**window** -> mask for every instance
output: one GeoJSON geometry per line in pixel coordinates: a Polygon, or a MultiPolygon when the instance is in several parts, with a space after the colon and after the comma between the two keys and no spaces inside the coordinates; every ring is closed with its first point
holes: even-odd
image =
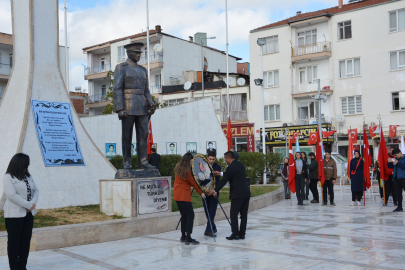
{"type": "Polygon", "coordinates": [[[402,10],[398,10],[390,12],[389,13],[389,31],[392,32],[402,31],[405,30],[405,9],[400,9],[402,10]]]}
{"type": "Polygon", "coordinates": [[[342,114],[355,114],[362,113],[362,105],[361,96],[357,96],[355,97],[346,97],[341,99],[342,101],[342,114]]]}
{"type": "Polygon", "coordinates": [[[405,51],[399,51],[395,52],[390,52],[390,69],[391,71],[405,69],[405,51]]]}
{"type": "Polygon", "coordinates": [[[392,93],[392,102],[393,110],[396,111],[401,110],[405,110],[405,91],[403,92],[398,92],[392,93]]]}
{"type": "Polygon", "coordinates": [[[0,101],[2,99],[3,93],[3,87],[4,86],[0,85],[0,101]]]}
{"type": "Polygon", "coordinates": [[[10,54],[9,56],[10,64],[10,69],[13,65],[13,54],[10,54]]]}
{"type": "Polygon", "coordinates": [[[0,68],[2,68],[2,55],[0,51],[0,68]]]}
{"type": "Polygon", "coordinates": [[[315,29],[314,30],[304,31],[302,32],[298,32],[298,46],[301,46],[310,44],[317,43],[317,30],[315,29]]]}
{"type": "Polygon", "coordinates": [[[118,49],[118,61],[124,61],[125,59],[125,50],[124,46],[119,46],[118,49]]]}
{"type": "Polygon", "coordinates": [[[303,67],[299,68],[299,74],[300,84],[310,83],[315,82],[313,81],[317,79],[317,66],[310,66],[306,67],[303,67]]]}
{"type": "Polygon", "coordinates": [[[344,21],[346,22],[342,22],[338,23],[338,39],[340,40],[344,39],[348,39],[352,38],[352,32],[351,25],[351,21],[344,21]]]}
{"type": "Polygon", "coordinates": [[[105,58],[101,58],[101,71],[104,72],[105,70],[105,58]]]}
{"type": "Polygon", "coordinates": [[[268,105],[264,107],[264,114],[265,121],[271,121],[280,120],[280,105],[268,105]]]}
{"type": "Polygon", "coordinates": [[[263,77],[264,78],[263,83],[265,88],[268,88],[275,87],[279,86],[279,71],[277,70],[274,71],[264,72],[263,77]]]}
{"type": "Polygon", "coordinates": [[[234,147],[237,152],[247,152],[247,137],[234,137],[233,139],[232,137],[234,147]]]}
{"type": "Polygon", "coordinates": [[[106,85],[102,85],[101,88],[101,92],[102,96],[105,96],[107,94],[106,89],[106,85]]]}
{"type": "Polygon", "coordinates": [[[171,99],[173,100],[168,100],[168,106],[172,106],[180,104],[185,102],[185,99],[171,99]]]}
{"type": "Polygon", "coordinates": [[[360,76],[360,58],[354,58],[356,59],[351,59],[339,61],[340,77],[341,78],[346,78],[351,77],[360,76]]]}
{"type": "Polygon", "coordinates": [[[266,37],[266,43],[263,48],[263,54],[265,54],[277,52],[279,51],[278,40],[278,36],[276,35],[274,36],[266,37]]]}

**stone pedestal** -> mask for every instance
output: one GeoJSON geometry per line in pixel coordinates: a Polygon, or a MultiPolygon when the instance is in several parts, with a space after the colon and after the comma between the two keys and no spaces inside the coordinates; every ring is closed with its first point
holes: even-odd
{"type": "Polygon", "coordinates": [[[171,196],[171,176],[165,177],[134,178],[118,179],[105,179],[99,180],[100,192],[100,211],[107,214],[112,214],[121,215],[125,217],[133,217],[151,214],[170,212],[172,211],[171,196]]]}

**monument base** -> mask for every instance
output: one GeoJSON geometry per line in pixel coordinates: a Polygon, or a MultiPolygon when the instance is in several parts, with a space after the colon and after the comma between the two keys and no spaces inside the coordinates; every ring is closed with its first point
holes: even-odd
{"type": "Polygon", "coordinates": [[[160,177],[134,178],[113,179],[99,180],[100,190],[100,211],[107,214],[114,214],[126,217],[134,217],[144,215],[168,212],[172,212],[171,187],[171,176],[160,177]]]}
{"type": "Polygon", "coordinates": [[[137,178],[142,178],[159,177],[161,176],[159,170],[155,169],[141,169],[137,170],[123,169],[118,170],[115,175],[115,179],[137,178]]]}

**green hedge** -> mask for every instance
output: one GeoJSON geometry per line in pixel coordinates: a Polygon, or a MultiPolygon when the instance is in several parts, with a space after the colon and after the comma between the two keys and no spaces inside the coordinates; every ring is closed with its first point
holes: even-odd
{"type": "MultiPolygon", "coordinates": [[[[245,166],[246,172],[246,176],[251,178],[251,184],[262,183],[263,175],[263,169],[266,164],[266,171],[270,172],[270,182],[274,182],[278,176],[278,170],[279,166],[282,161],[282,155],[278,153],[268,153],[264,157],[262,153],[256,152],[251,153],[249,152],[239,152],[239,160],[245,166]]],[[[161,155],[160,168],[160,173],[162,176],[166,176],[170,175],[174,182],[174,169],[176,165],[180,160],[182,156],[178,155],[161,155]]],[[[122,156],[118,155],[110,159],[110,162],[118,169],[123,169],[123,160],[122,156]]],[[[217,162],[221,167],[224,172],[227,166],[225,162],[223,157],[217,158],[217,162]]],[[[132,156],[132,163],[133,169],[137,169],[137,156],[132,156]]]]}

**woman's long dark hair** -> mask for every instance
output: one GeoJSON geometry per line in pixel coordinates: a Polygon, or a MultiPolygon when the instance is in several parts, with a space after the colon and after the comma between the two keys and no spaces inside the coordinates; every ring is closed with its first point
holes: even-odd
{"type": "Polygon", "coordinates": [[[289,158],[286,157],[285,159],[284,157],[284,162],[283,171],[285,177],[287,174],[287,172],[289,164],[289,158]],[[287,164],[285,161],[287,159],[287,164]]]}
{"type": "Polygon", "coordinates": [[[179,163],[177,164],[174,170],[174,173],[178,175],[181,178],[186,179],[191,172],[191,167],[190,162],[192,158],[193,160],[193,155],[190,153],[185,153],[179,163]]]}
{"type": "Polygon", "coordinates": [[[31,176],[28,170],[28,166],[30,165],[30,159],[28,155],[21,153],[17,153],[19,154],[15,154],[11,160],[7,169],[6,174],[11,174],[12,178],[16,178],[20,180],[22,180],[27,177],[31,176]]]}
{"type": "Polygon", "coordinates": [[[307,157],[306,152],[301,152],[301,159],[305,161],[306,163],[307,161],[307,157]]]}

